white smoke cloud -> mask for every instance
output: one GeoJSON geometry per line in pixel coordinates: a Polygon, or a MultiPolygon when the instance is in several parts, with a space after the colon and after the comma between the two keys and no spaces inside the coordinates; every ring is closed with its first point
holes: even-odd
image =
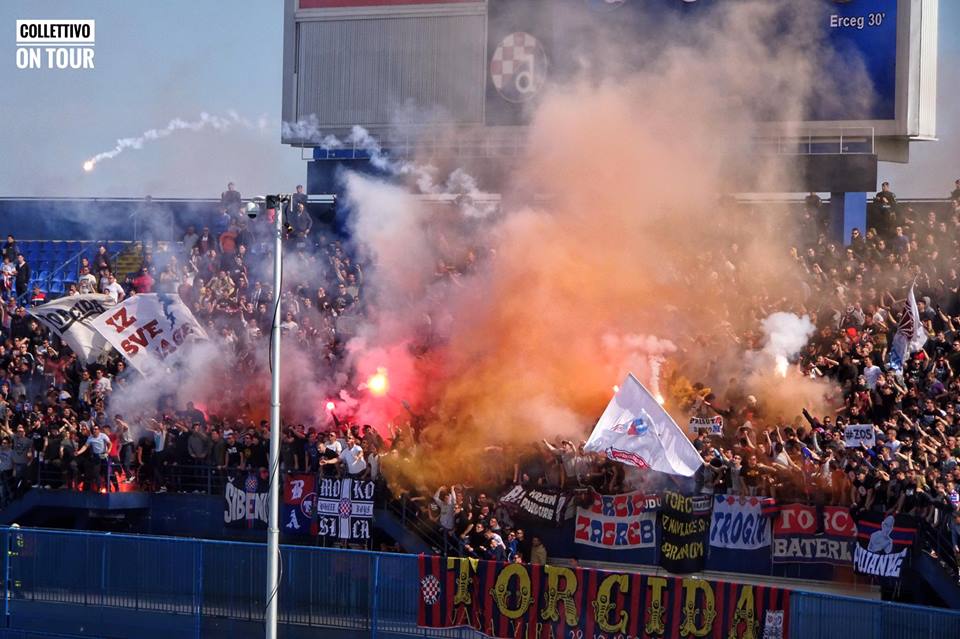
{"type": "Polygon", "coordinates": [[[808,316],[801,317],[787,312],[776,312],[767,317],[760,323],[766,337],[762,352],[773,359],[776,371],[781,377],[786,375],[789,360],[798,354],[817,329],[808,316]]]}
{"type": "Polygon", "coordinates": [[[807,315],[801,317],[788,312],[776,312],[764,319],[761,324],[766,337],[763,351],[775,357],[793,357],[801,350],[815,331],[816,327],[807,315]]]}
{"type": "Polygon", "coordinates": [[[411,178],[419,194],[438,196],[453,196],[455,202],[465,216],[473,218],[485,218],[498,210],[497,203],[490,201],[492,196],[479,188],[477,179],[461,167],[455,168],[444,181],[438,181],[439,169],[431,163],[393,157],[382,145],[380,141],[362,126],[354,125],[348,135],[342,139],[324,132],[316,115],[312,115],[294,122],[282,122],[284,136],[318,144],[320,148],[328,151],[351,147],[366,155],[371,165],[380,171],[399,178],[411,178]]]}

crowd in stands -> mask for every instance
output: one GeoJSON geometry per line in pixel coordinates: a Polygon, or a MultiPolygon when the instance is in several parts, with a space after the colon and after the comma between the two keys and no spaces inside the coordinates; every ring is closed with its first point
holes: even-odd
{"type": "MultiPolygon", "coordinates": [[[[723,435],[717,436],[704,429],[693,441],[705,461],[690,488],[700,493],[774,497],[778,502],[800,502],[916,516],[927,533],[947,542],[939,546],[955,568],[960,548],[960,269],[960,183],[958,179],[947,216],[901,206],[886,182],[870,204],[867,230],[853,229],[848,246],[828,239],[826,212],[818,195],[807,196],[799,235],[790,251],[805,303],[794,310],[810,315],[818,330],[792,364],[798,375],[829,380],[842,390],[833,412],[814,415],[805,409],[794,419],[771,412],[735,378],[719,394],[697,382],[684,408],[691,417],[724,418],[723,435]],[[906,295],[914,281],[921,321],[929,339],[897,372],[888,365],[891,342],[903,313],[906,295]],[[844,437],[845,425],[870,424],[875,431],[875,446],[846,447],[844,437]]],[[[592,489],[605,494],[637,490],[657,493],[669,478],[620,464],[583,450],[584,443],[559,439],[530,445],[511,469],[501,468],[501,482],[570,489],[592,489]]],[[[466,555],[499,558],[499,551],[479,541],[492,527],[502,526],[508,514],[483,496],[477,505],[469,488],[461,486],[437,492],[421,516],[434,522],[466,555]]],[[[724,277],[736,278],[739,265],[735,251],[723,251],[720,262],[732,265],[724,277]]],[[[771,311],[778,310],[774,299],[750,301],[771,311]]],[[[743,334],[740,343],[752,343],[756,336],[743,334]]],[[[423,492],[412,500],[425,503],[423,492]]]]}
{"type": "MultiPolygon", "coordinates": [[[[915,515],[948,539],[957,553],[960,530],[960,180],[946,215],[901,206],[886,182],[871,204],[866,230],[855,229],[847,245],[828,239],[822,203],[814,194],[807,198],[801,233],[790,253],[816,333],[791,366],[801,375],[832,380],[842,390],[835,412],[788,420],[770,412],[735,381],[716,392],[695,383],[693,400],[683,407],[691,416],[725,418],[722,436],[703,433],[694,440],[705,462],[691,489],[707,494],[764,495],[783,501],[799,501],[915,515]],[[915,281],[920,316],[929,341],[895,373],[886,362],[908,290],[915,281]],[[876,446],[845,447],[845,424],[872,424],[876,431],[876,446]]],[[[153,417],[133,424],[109,410],[111,393],[129,383],[132,373],[116,355],[86,367],[27,314],[25,306],[45,300],[39,288],[29,297],[30,270],[10,236],[2,249],[4,343],[0,345],[0,500],[6,502],[32,486],[114,491],[126,483],[152,490],[197,490],[204,481],[221,481],[228,473],[266,468],[269,439],[268,424],[241,417],[219,417],[189,404],[162,406],[153,417]]],[[[141,269],[120,280],[106,246],[83,260],[68,295],[102,291],[118,302],[130,295],[153,292],[178,293],[208,331],[236,350],[239,362],[254,356],[257,341],[269,335],[274,294],[269,285],[269,219],[248,220],[240,193],[230,184],[208,226],[185,228],[175,242],[144,241],[141,269]]],[[[423,518],[433,523],[465,555],[514,561],[546,561],[546,551],[538,538],[517,527],[488,494],[512,483],[576,490],[591,488],[603,493],[660,489],[663,479],[583,451],[583,443],[559,439],[533,443],[502,465],[488,487],[446,486],[412,493],[423,518]]],[[[314,225],[299,186],[287,218],[288,278],[280,295],[284,333],[317,361],[333,363],[343,356],[344,337],[365,308],[364,272],[341,241],[314,225]]],[[[333,429],[312,424],[285,424],[280,448],[282,469],[380,479],[382,455],[409,456],[418,445],[417,429],[392,431],[386,440],[371,426],[336,422],[333,429]]],[[[722,258],[735,267],[722,277],[736,278],[737,255],[726,250],[722,258]]],[[[437,277],[457,277],[456,268],[440,265],[437,277]]],[[[774,300],[755,302],[776,309],[774,300]]]]}
{"type": "MultiPolygon", "coordinates": [[[[30,270],[11,235],[3,247],[3,327],[5,342],[0,347],[0,502],[6,503],[31,487],[68,488],[96,491],[119,490],[122,483],[159,491],[217,490],[229,473],[255,471],[267,467],[269,425],[243,417],[206,414],[189,403],[184,407],[166,403],[153,414],[125,417],[110,411],[110,396],[130,383],[134,374],[119,355],[105,356],[84,367],[70,350],[27,313],[27,308],[47,300],[39,285],[29,292],[30,270]]],[[[79,260],[75,282],[67,287],[66,295],[104,293],[119,303],[132,294],[177,292],[208,332],[236,351],[237,361],[254,368],[254,351],[270,331],[273,310],[268,253],[272,222],[264,216],[251,221],[241,208],[242,198],[231,182],[221,196],[220,205],[209,226],[184,228],[177,242],[159,241],[160,232],[146,232],[139,254],[143,264],[134,272],[117,279],[117,261],[104,244],[79,260]]],[[[351,259],[340,241],[315,231],[301,185],[290,199],[285,228],[287,281],[281,296],[282,332],[318,361],[332,362],[339,356],[352,319],[362,311],[363,269],[351,259]]],[[[384,444],[372,427],[338,423],[335,432],[303,424],[285,425],[281,447],[282,469],[378,478],[378,451],[384,444]]],[[[157,213],[156,204],[148,199],[138,213],[143,218],[157,213]]]]}

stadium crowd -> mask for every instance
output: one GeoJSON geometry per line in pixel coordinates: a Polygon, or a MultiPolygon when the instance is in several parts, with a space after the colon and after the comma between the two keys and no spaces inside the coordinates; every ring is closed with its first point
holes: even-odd
{"type": "MultiPolygon", "coordinates": [[[[764,495],[777,499],[916,515],[958,549],[960,538],[960,180],[946,215],[901,206],[886,183],[872,202],[866,230],[854,229],[848,245],[829,241],[822,202],[811,193],[790,258],[809,306],[804,308],[818,330],[792,364],[800,375],[831,380],[842,390],[835,412],[788,420],[772,412],[734,380],[717,393],[697,382],[680,408],[695,417],[724,417],[722,434],[700,433],[694,441],[705,462],[691,489],[707,494],[764,495]],[[905,295],[914,281],[921,321],[929,339],[896,373],[888,364],[889,349],[903,312],[905,295]],[[845,447],[843,433],[847,424],[871,424],[877,433],[875,446],[845,447]]],[[[192,404],[160,406],[155,416],[125,418],[110,411],[110,395],[130,383],[133,374],[116,355],[86,367],[26,312],[47,297],[38,286],[29,292],[30,271],[12,236],[2,248],[4,342],[0,346],[0,500],[5,503],[31,487],[117,490],[124,483],[151,490],[200,490],[231,472],[267,467],[268,424],[202,410],[192,404]]],[[[116,299],[148,292],[178,293],[203,325],[252,367],[258,341],[269,334],[274,294],[267,282],[269,221],[246,219],[240,194],[230,184],[208,226],[184,228],[178,242],[144,241],[140,270],[118,280],[115,259],[104,247],[82,261],[68,295],[100,291],[116,299]]],[[[668,480],[582,451],[584,443],[559,438],[533,443],[511,455],[501,455],[487,485],[406,488],[419,517],[442,532],[463,555],[543,563],[547,552],[538,538],[517,527],[491,494],[513,484],[573,490],[592,489],[608,494],[634,490],[657,491],[668,480]]],[[[365,311],[364,272],[343,243],[314,225],[301,187],[292,198],[285,234],[288,245],[287,280],[280,295],[283,333],[316,361],[333,365],[344,356],[345,339],[365,311]]],[[[377,479],[390,458],[412,459],[421,445],[416,416],[411,423],[391,430],[386,439],[373,427],[334,420],[334,428],[311,424],[285,424],[281,444],[282,469],[377,479]]],[[[732,246],[719,252],[733,268],[715,274],[718,280],[737,278],[738,253],[732,246]]],[[[469,261],[462,268],[441,262],[436,277],[454,279],[471,268],[469,261]]],[[[753,304],[776,310],[776,300],[753,300],[753,304]]]]}
{"type": "MultiPolygon", "coordinates": [[[[815,193],[807,197],[799,234],[790,250],[796,278],[806,303],[797,310],[810,316],[818,329],[792,364],[798,375],[831,380],[840,390],[833,412],[815,415],[805,409],[794,419],[783,417],[746,392],[741,381],[732,378],[720,394],[695,382],[684,398],[672,398],[692,417],[724,419],[721,435],[702,429],[693,442],[705,461],[689,489],[702,493],[773,497],[777,500],[917,516],[924,532],[946,542],[938,546],[955,569],[960,547],[960,326],[960,181],[956,182],[948,216],[901,206],[886,182],[870,204],[867,230],[853,229],[848,246],[828,240],[826,210],[815,193]],[[921,323],[930,339],[895,372],[888,363],[891,342],[904,312],[906,294],[915,281],[921,323]],[[845,426],[866,423],[875,430],[875,445],[845,446],[845,426]]],[[[516,457],[517,464],[500,466],[500,487],[514,483],[572,490],[589,488],[605,494],[639,490],[653,493],[675,482],[666,476],[620,464],[583,450],[585,443],[559,439],[535,443],[516,457]]],[[[484,496],[475,502],[473,491],[463,486],[442,489],[423,512],[468,555],[499,558],[499,553],[480,541],[478,533],[509,522],[509,513],[484,496]]],[[[727,277],[732,291],[742,267],[735,246],[711,255],[729,268],[701,274],[722,286],[727,277]]],[[[749,300],[767,313],[778,309],[776,298],[749,300]]],[[[756,343],[756,334],[737,335],[742,344],[756,343]]],[[[423,489],[413,500],[425,504],[423,489]]]]}
{"type": "MultiPolygon", "coordinates": [[[[0,435],[0,501],[6,503],[30,487],[118,490],[122,482],[155,491],[217,489],[227,473],[266,468],[270,431],[265,420],[258,423],[243,416],[222,418],[196,409],[192,402],[178,407],[167,401],[155,411],[125,418],[109,410],[111,394],[124,390],[135,374],[118,355],[106,355],[90,366],[83,366],[74,354],[26,311],[47,299],[39,284],[29,292],[30,270],[11,235],[3,247],[3,329],[6,340],[0,347],[0,435]]],[[[148,219],[159,212],[149,197],[137,213],[148,218],[138,256],[143,262],[135,272],[117,277],[117,259],[103,246],[79,260],[76,282],[68,285],[66,295],[102,292],[117,302],[140,293],[178,293],[211,336],[216,336],[224,347],[233,348],[242,373],[254,371],[254,353],[271,328],[273,291],[261,282],[260,273],[270,275],[267,250],[271,222],[264,216],[252,221],[241,209],[241,195],[230,183],[207,227],[182,229],[178,242],[157,241],[163,234],[148,219]]],[[[285,238],[289,252],[284,267],[290,283],[281,296],[282,332],[318,362],[334,362],[341,354],[344,340],[361,309],[362,268],[351,260],[340,241],[315,232],[302,186],[297,186],[286,211],[285,238]]],[[[383,445],[373,429],[344,424],[335,435],[301,424],[285,426],[281,450],[284,469],[378,477],[377,447],[383,445]]]]}

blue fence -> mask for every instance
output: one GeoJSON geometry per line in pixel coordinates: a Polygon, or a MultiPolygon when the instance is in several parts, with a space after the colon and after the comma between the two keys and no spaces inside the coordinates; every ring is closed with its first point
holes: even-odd
{"type": "MultiPolygon", "coordinates": [[[[265,601],[265,546],[234,542],[46,530],[4,528],[0,530],[0,544],[8,549],[3,561],[5,622],[0,625],[0,639],[52,637],[135,637],[139,639],[228,636],[234,639],[262,636],[265,601]]],[[[416,627],[419,588],[416,556],[316,548],[281,547],[282,580],[279,603],[280,637],[438,637],[467,639],[481,636],[468,629],[426,630],[416,627]]],[[[842,636],[846,639],[926,638],[960,635],[960,613],[829,595],[794,592],[791,601],[791,637],[813,639],[842,636]]]]}

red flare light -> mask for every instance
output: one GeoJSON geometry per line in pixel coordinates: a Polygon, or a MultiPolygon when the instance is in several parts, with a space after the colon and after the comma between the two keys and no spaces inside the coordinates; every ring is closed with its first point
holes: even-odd
{"type": "Polygon", "coordinates": [[[377,369],[377,373],[371,376],[367,381],[367,388],[374,396],[385,396],[389,388],[389,383],[386,373],[386,369],[381,367],[377,369]]]}
{"type": "Polygon", "coordinates": [[[333,411],[335,407],[335,405],[333,401],[328,401],[325,406],[327,411],[333,411]]]}

